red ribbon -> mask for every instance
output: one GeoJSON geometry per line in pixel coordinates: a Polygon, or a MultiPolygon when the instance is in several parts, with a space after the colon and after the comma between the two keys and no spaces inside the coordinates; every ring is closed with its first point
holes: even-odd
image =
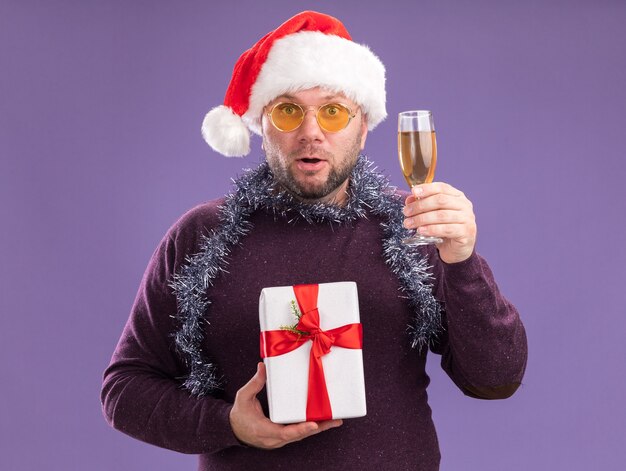
{"type": "Polygon", "coordinates": [[[329,353],[333,345],[345,348],[362,349],[362,327],[360,323],[349,324],[333,329],[325,331],[320,330],[320,320],[317,306],[318,284],[294,285],[293,289],[302,315],[295,329],[308,333],[308,335],[299,335],[290,331],[284,330],[262,331],[260,338],[261,358],[283,355],[298,348],[311,339],[313,344],[310,352],[306,414],[306,421],[316,421],[332,419],[332,411],[326,385],[321,357],[329,353]]]}

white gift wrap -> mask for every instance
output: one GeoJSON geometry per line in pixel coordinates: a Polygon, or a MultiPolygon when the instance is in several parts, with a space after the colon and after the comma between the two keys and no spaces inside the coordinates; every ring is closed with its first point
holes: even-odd
{"type": "MultiPolygon", "coordinates": [[[[264,358],[267,375],[266,385],[270,417],[271,422],[285,424],[305,421],[308,386],[309,359],[312,341],[308,341],[298,348],[286,354],[264,358]]],[[[362,350],[345,348],[333,345],[330,352],[322,357],[322,361],[327,388],[334,419],[360,417],[366,415],[366,408],[362,350]]],[[[320,283],[317,304],[320,320],[320,329],[330,330],[341,326],[360,322],[356,283],[352,282],[320,283]]],[[[259,303],[260,331],[273,330],[280,330],[281,326],[294,325],[297,321],[291,308],[291,301],[297,300],[292,286],[263,288],[259,303]]]]}

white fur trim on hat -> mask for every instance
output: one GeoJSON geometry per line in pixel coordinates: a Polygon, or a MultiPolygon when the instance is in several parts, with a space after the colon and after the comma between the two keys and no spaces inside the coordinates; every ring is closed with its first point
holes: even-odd
{"type": "Polygon", "coordinates": [[[203,137],[208,144],[216,151],[228,157],[241,157],[250,154],[250,134],[245,124],[239,115],[235,113],[228,107],[221,105],[214,108],[206,114],[201,127],[203,137]]]}
{"type": "Polygon", "coordinates": [[[374,129],[386,116],[385,69],[383,64],[368,47],[340,37],[315,31],[302,31],[281,38],[274,43],[252,89],[248,111],[243,116],[244,121],[253,132],[261,134],[260,120],[263,107],[282,94],[318,87],[341,93],[359,105],[367,116],[368,129],[374,129]]]}

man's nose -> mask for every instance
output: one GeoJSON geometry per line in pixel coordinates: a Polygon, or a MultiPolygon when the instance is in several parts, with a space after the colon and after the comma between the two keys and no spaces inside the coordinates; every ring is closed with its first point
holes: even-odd
{"type": "Polygon", "coordinates": [[[309,108],[304,111],[304,116],[303,121],[298,129],[298,139],[302,142],[307,142],[320,141],[324,140],[324,134],[318,123],[316,118],[317,110],[313,108],[309,108]]]}

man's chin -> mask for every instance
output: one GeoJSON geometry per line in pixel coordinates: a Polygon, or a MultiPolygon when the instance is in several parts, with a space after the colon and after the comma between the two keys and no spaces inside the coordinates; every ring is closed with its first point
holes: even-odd
{"type": "Polygon", "coordinates": [[[312,188],[310,187],[304,188],[300,188],[294,189],[296,191],[291,191],[299,198],[305,200],[318,200],[326,197],[331,194],[333,190],[329,190],[325,188],[312,188]]]}
{"type": "Polygon", "coordinates": [[[311,199],[317,199],[325,196],[333,190],[329,189],[327,181],[318,182],[312,181],[301,181],[293,179],[290,183],[290,187],[289,190],[300,198],[311,199]]]}
{"type": "Polygon", "coordinates": [[[331,201],[349,177],[352,167],[350,167],[341,172],[334,171],[324,172],[313,172],[313,174],[302,173],[292,169],[283,173],[281,172],[276,172],[277,179],[286,190],[298,199],[308,202],[325,201],[331,201]]]}
{"type": "Polygon", "coordinates": [[[309,201],[313,201],[326,198],[335,192],[336,188],[332,188],[326,183],[314,185],[310,184],[301,184],[292,181],[289,185],[283,185],[290,193],[299,199],[309,201]]]}

